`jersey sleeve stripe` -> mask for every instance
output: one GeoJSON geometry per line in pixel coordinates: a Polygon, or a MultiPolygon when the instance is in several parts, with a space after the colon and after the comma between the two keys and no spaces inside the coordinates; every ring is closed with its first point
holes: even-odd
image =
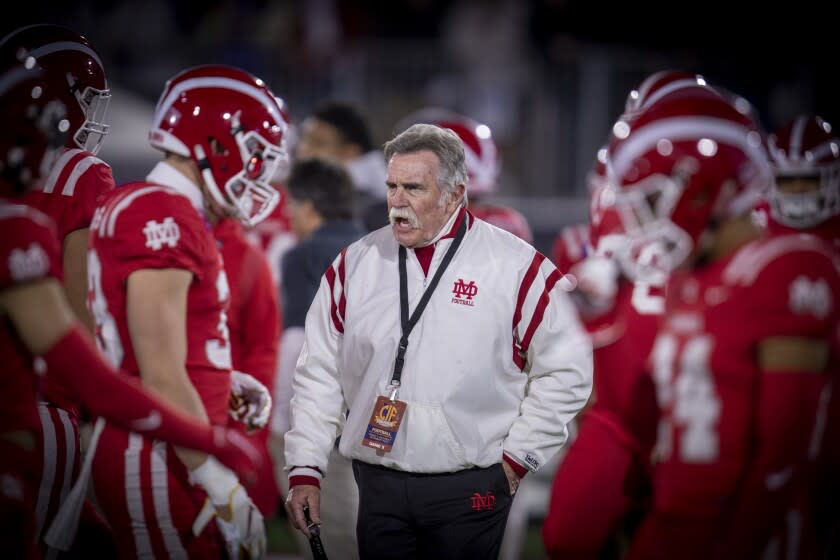
{"type": "Polygon", "coordinates": [[[762,241],[755,242],[750,246],[741,251],[728,265],[723,274],[724,279],[729,283],[747,286],[752,285],[763,269],[776,259],[787,253],[801,251],[810,251],[825,255],[828,259],[834,259],[834,255],[822,245],[815,236],[800,234],[779,236],[766,242],[762,241]]]}
{"type": "MultiPolygon", "coordinates": [[[[118,201],[110,211],[103,222],[107,221],[107,227],[103,236],[113,237],[115,231],[116,221],[120,213],[124,210],[136,199],[152,192],[163,191],[169,190],[159,186],[151,186],[139,189],[131,193],[118,201]]],[[[100,235],[102,235],[102,231],[100,228],[100,235]]]]}
{"type": "Polygon", "coordinates": [[[43,192],[48,193],[52,193],[54,190],[59,178],[65,170],[72,159],[79,157],[84,157],[85,152],[79,149],[70,149],[63,153],[54,165],[42,189],[43,192]]]}
{"type": "Polygon", "coordinates": [[[91,166],[100,164],[107,165],[102,160],[91,155],[89,155],[78,162],[77,162],[72,172],[65,183],[62,191],[62,195],[73,196],[76,185],[80,177],[86,173],[91,166]]]}

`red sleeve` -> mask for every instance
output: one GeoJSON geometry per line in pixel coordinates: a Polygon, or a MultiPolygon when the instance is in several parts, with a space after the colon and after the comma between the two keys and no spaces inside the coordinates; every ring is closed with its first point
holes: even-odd
{"type": "Polygon", "coordinates": [[[59,225],[62,237],[74,231],[89,227],[95,210],[102,195],[111,191],[116,187],[110,167],[100,160],[97,160],[76,179],[71,198],[67,199],[67,207],[62,221],[59,225]]]}
{"type": "Polygon", "coordinates": [[[469,210],[478,218],[513,234],[529,243],[533,243],[533,235],[530,227],[524,216],[519,212],[511,208],[503,207],[485,206],[477,205],[476,207],[469,210]]]}
{"type": "Polygon", "coordinates": [[[756,334],[757,341],[774,336],[793,336],[813,338],[829,338],[840,316],[840,277],[838,270],[837,257],[831,255],[830,250],[819,250],[819,241],[812,237],[815,244],[814,250],[795,250],[780,256],[762,268],[752,283],[748,287],[750,296],[748,302],[750,307],[745,316],[756,334]]]}
{"type": "Polygon", "coordinates": [[[825,376],[817,373],[787,372],[760,372],[755,419],[754,456],[739,485],[739,491],[732,510],[733,516],[727,537],[723,543],[724,558],[760,558],[764,543],[768,542],[778,520],[783,519],[797,489],[805,485],[809,469],[808,450],[819,407],[820,394],[826,381],[825,376]]]}
{"type": "MultiPolygon", "coordinates": [[[[734,506],[729,538],[725,541],[726,558],[760,557],[760,544],[767,542],[776,522],[783,518],[792,496],[808,474],[808,447],[817,422],[820,396],[828,376],[818,372],[784,371],[760,371],[755,399],[754,434],[751,459],[742,479],[734,506]]],[[[757,342],[774,336],[789,337],[803,337],[832,343],[838,316],[837,307],[840,285],[837,269],[830,252],[821,251],[816,245],[809,249],[800,249],[786,252],[759,269],[750,287],[749,308],[743,318],[755,329],[757,342]]]]}
{"type": "Polygon", "coordinates": [[[108,193],[114,190],[114,181],[110,167],[91,153],[76,149],[70,149],[64,153],[50,173],[42,189],[28,192],[21,199],[50,217],[55,222],[59,240],[62,241],[71,232],[89,227],[99,200],[108,193]]]}
{"type": "Polygon", "coordinates": [[[587,255],[588,231],[588,226],[582,225],[564,226],[558,233],[552,245],[551,254],[552,261],[559,270],[565,274],[569,272],[574,265],[582,261],[587,255]]]}
{"type": "Polygon", "coordinates": [[[278,352],[279,336],[279,312],[278,299],[267,260],[261,250],[250,244],[246,244],[247,250],[242,263],[242,279],[233,292],[239,292],[240,301],[238,322],[239,326],[239,351],[234,354],[240,358],[233,361],[235,369],[251,374],[273,394],[273,389],[278,352]]]}
{"type": "Polygon", "coordinates": [[[0,290],[19,284],[50,277],[61,279],[60,251],[54,226],[46,216],[26,206],[0,203],[0,290]]]}
{"type": "Polygon", "coordinates": [[[143,388],[138,378],[120,374],[107,365],[87,334],[80,326],[76,325],[42,357],[47,365],[47,375],[57,379],[75,394],[76,399],[95,415],[100,416],[117,427],[182,446],[213,454],[222,462],[236,471],[247,480],[253,479],[262,459],[253,444],[230,430],[205,424],[179,411],[143,388]],[[82,370],[86,375],[77,375],[82,370]]]}
{"type": "Polygon", "coordinates": [[[76,399],[93,414],[102,417],[120,428],[208,452],[212,451],[210,426],[198,422],[175,410],[143,389],[138,378],[120,374],[108,367],[88,335],[77,325],[42,356],[47,365],[47,376],[58,380],[70,390],[76,399]],[[77,375],[83,370],[86,375],[77,375]]]}
{"type": "Polygon", "coordinates": [[[119,255],[126,276],[136,270],[169,268],[189,270],[200,280],[208,258],[216,258],[216,249],[208,246],[214,239],[206,233],[210,226],[185,197],[154,187],[147,187],[152,191],[138,196],[142,189],[135,190],[127,196],[122,196],[110,202],[103,218],[105,235],[99,232],[97,243],[114,244],[114,253],[119,255]]]}

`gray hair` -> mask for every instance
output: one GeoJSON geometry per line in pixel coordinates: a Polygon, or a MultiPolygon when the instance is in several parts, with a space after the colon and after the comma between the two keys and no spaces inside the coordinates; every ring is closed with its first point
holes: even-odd
{"type": "MultiPolygon", "coordinates": [[[[460,137],[451,130],[430,124],[415,124],[384,144],[384,153],[386,162],[390,162],[393,156],[399,154],[413,153],[426,150],[430,151],[436,155],[440,163],[440,170],[438,178],[438,185],[442,192],[453,194],[458,184],[466,185],[467,181],[464,146],[460,137]]],[[[466,189],[463,203],[466,204],[466,189]]]]}

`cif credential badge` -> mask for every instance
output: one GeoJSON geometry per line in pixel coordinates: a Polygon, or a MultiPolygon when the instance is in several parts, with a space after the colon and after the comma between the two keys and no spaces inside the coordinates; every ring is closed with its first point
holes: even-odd
{"type": "Polygon", "coordinates": [[[405,413],[406,403],[402,401],[390,399],[384,396],[379,396],[376,401],[365,434],[362,444],[383,453],[391,450],[405,413]]]}

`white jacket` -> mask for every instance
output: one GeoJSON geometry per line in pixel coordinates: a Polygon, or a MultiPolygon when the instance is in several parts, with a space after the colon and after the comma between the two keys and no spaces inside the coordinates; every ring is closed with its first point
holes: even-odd
{"type": "MultiPolygon", "coordinates": [[[[399,292],[398,245],[389,226],[372,232],[342,251],[325,275],[305,321],[305,343],[296,367],[291,413],[291,429],[286,435],[286,464],[292,466],[290,476],[319,476],[326,471],[328,455],[339,433],[341,455],[399,470],[424,473],[451,472],[475,466],[484,467],[501,462],[503,452],[533,472],[549,460],[567,440],[567,426],[589,398],[592,381],[592,349],[564,290],[556,267],[526,242],[467,213],[469,229],[409,339],[398,399],[407,402],[407,409],[392,450],[382,455],[361,444],[377,397],[386,394],[401,334],[399,292]]],[[[412,313],[453,240],[446,236],[438,241],[427,277],[413,250],[408,249],[407,270],[409,308],[412,313]]],[[[442,229],[453,234],[459,209],[442,229]]]]}

